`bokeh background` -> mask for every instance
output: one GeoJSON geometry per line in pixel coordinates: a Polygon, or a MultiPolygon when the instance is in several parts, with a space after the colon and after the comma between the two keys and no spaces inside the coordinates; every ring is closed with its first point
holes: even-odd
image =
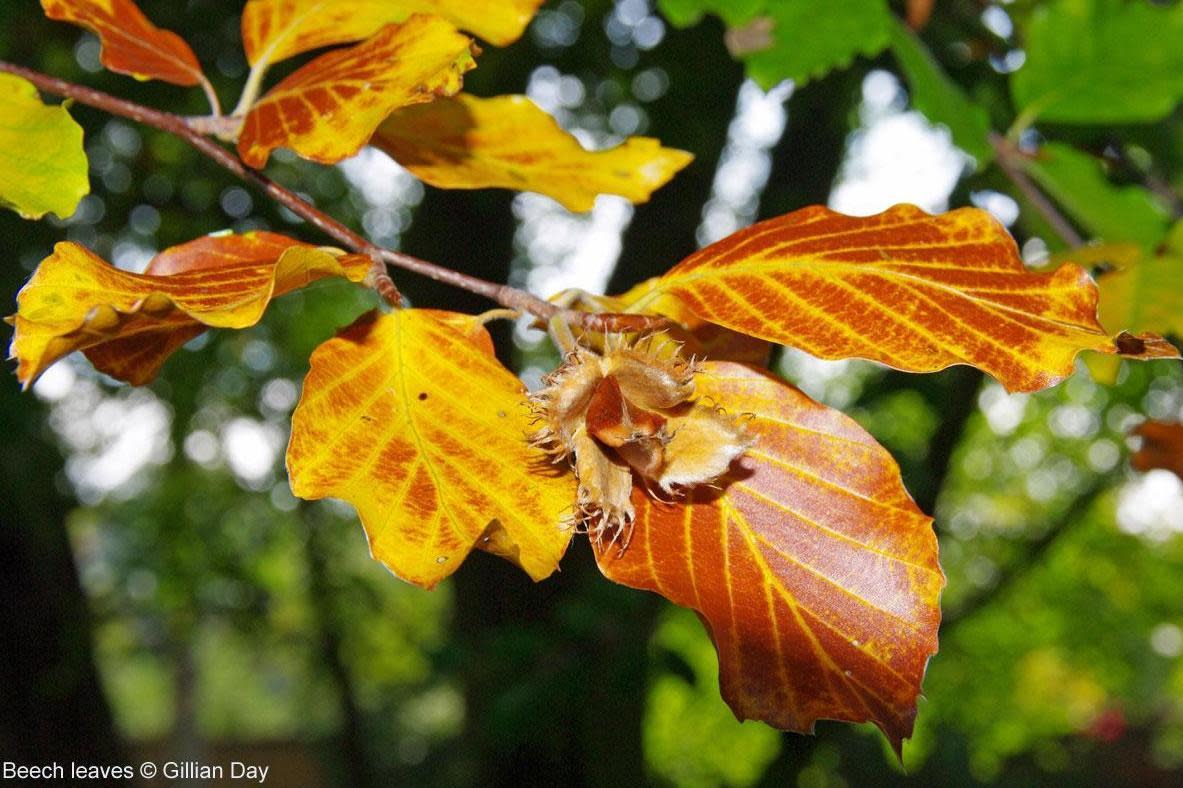
{"type": "MultiPolygon", "coordinates": [[[[56,366],[27,394],[10,377],[0,382],[0,757],[15,761],[138,762],[144,758],[269,763],[272,784],[449,786],[554,784],[714,786],[979,785],[1180,785],[1183,774],[1183,483],[1166,472],[1130,473],[1126,432],[1142,418],[1183,418],[1183,371],[1175,361],[1123,366],[1115,386],[1098,386],[1083,369],[1065,384],[1034,396],[1011,395],[966,367],[915,377],[862,362],[820,362],[796,351],[778,351],[774,367],[817,399],[848,411],[894,453],[921,508],[935,512],[948,585],[940,651],[930,664],[915,738],[905,746],[905,773],[873,728],[824,723],[808,738],[736,721],[719,697],[714,650],[694,614],[601,579],[583,542],[574,544],[559,575],[535,586],[512,566],[478,553],[433,593],[402,584],[369,559],[360,525],[347,505],[295,501],[282,469],[288,422],[312,349],[376,301],[371,292],[329,281],[282,298],[255,329],[207,334],[173,357],[157,382],[141,390],[114,384],[74,357],[56,366]]],[[[915,111],[891,57],[864,58],[803,86],[756,87],[727,52],[718,19],[676,30],[645,0],[550,0],[517,45],[486,51],[466,85],[478,95],[525,92],[593,147],[642,133],[695,153],[696,161],[643,207],[604,197],[589,214],[572,215],[545,197],[496,191],[448,193],[426,188],[376,151],[326,169],[278,153],[268,172],[380,243],[546,296],[568,286],[613,293],[669,267],[694,249],[753,221],[815,203],[865,215],[905,200],[935,210],[976,203],[1008,223],[1032,264],[1061,247],[996,168],[977,170],[946,131],[915,111]]],[[[16,291],[57,239],[79,241],[122,267],[140,269],[155,251],[215,230],[269,228],[317,242],[318,234],[168,136],[80,107],[94,190],[72,218],[33,223],[0,213],[0,293],[12,312],[16,291]]],[[[1005,79],[1024,59],[1014,20],[1038,4],[948,0],[937,5],[924,37],[949,74],[998,117],[1008,113],[1005,79]]],[[[179,112],[203,113],[202,94],[101,71],[95,37],[44,19],[35,0],[3,0],[0,4],[0,58],[179,112]]],[[[247,70],[238,40],[239,0],[143,0],[148,16],[191,42],[228,105],[247,70]]],[[[532,385],[558,360],[536,333],[505,324],[496,336],[502,357],[532,385]]],[[[1105,129],[1110,138],[1155,152],[1169,187],[1181,152],[1179,113],[1153,127],[1105,129]]],[[[413,304],[477,312],[486,302],[405,274],[397,282],[413,304]]]]}

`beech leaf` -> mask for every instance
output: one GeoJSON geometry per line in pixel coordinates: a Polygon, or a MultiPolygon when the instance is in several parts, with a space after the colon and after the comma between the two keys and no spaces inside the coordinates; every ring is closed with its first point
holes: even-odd
{"type": "Polygon", "coordinates": [[[1183,5],[1120,0],[1061,0],[1032,7],[1023,48],[1027,58],[1011,79],[1011,88],[1016,106],[1028,117],[1060,123],[1111,124],[1154,121],[1169,115],[1183,96],[1183,15],[1183,5]]]}
{"type": "Polygon", "coordinates": [[[435,15],[498,46],[505,46],[518,39],[543,0],[248,0],[242,18],[242,36],[248,59],[252,67],[277,62],[300,53],[327,46],[361,40],[369,37],[386,25],[403,22],[415,13],[435,15]]]}
{"type": "Polygon", "coordinates": [[[1097,321],[1097,290],[1085,270],[1068,263],[1051,274],[1027,271],[1013,239],[989,213],[969,207],[933,216],[911,205],[900,205],[872,217],[849,217],[817,205],[751,226],[693,254],[663,276],[656,292],[674,294],[702,319],[770,341],[794,346],[825,359],[864,357],[905,371],[930,372],[963,362],[993,374],[1009,391],[1035,391],[1052,385],[1072,373],[1074,357],[1083,349],[1138,358],[1178,358],[1178,350],[1156,334],[1108,336],[1097,321]]]}
{"type": "Polygon", "coordinates": [[[575,137],[562,129],[554,119],[525,96],[511,95],[485,99],[462,94],[450,98],[398,110],[383,123],[371,141],[422,180],[440,188],[465,189],[496,187],[544,193],[573,211],[590,211],[598,194],[617,194],[640,204],[694,158],[689,153],[662,147],[656,138],[632,137],[613,149],[586,151],[575,137]]]}
{"type": "Polygon", "coordinates": [[[256,233],[243,236],[218,236],[202,239],[164,252],[150,264],[147,274],[135,274],[116,268],[78,244],[59,242],[18,295],[18,313],[8,320],[16,327],[9,354],[18,361],[17,377],[26,388],[52,363],[76,350],[83,350],[99,370],[138,386],[153,379],[166,359],[185,342],[209,328],[245,328],[258,323],[271,299],[328,275],[361,282],[372,263],[368,257],[318,248],[269,233],[256,233]]]}
{"type": "Polygon", "coordinates": [[[73,214],[80,200],[89,192],[88,163],[83,146],[83,130],[71,117],[65,106],[48,106],[42,102],[34,85],[15,75],[0,73],[0,205],[11,207],[26,219],[37,219],[52,211],[63,219],[73,214]]]}
{"type": "Polygon", "coordinates": [[[480,547],[512,560],[537,581],[553,573],[573,533],[562,521],[573,513],[576,485],[565,467],[556,470],[547,456],[525,442],[532,423],[521,381],[497,362],[487,331],[470,315],[407,308],[387,315],[367,315],[315,350],[293,422],[287,462],[293,493],[308,500],[334,496],[354,505],[366,531],[372,555],[400,578],[429,589],[458,568],[473,547],[480,547]]]}
{"type": "Polygon", "coordinates": [[[380,123],[396,108],[433,100],[436,96],[453,94],[462,86],[462,74],[474,67],[470,39],[460,34],[451,24],[437,17],[414,15],[403,25],[388,25],[365,42],[348,49],[334,51],[317,58],[274,86],[246,115],[238,143],[239,156],[251,167],[262,168],[275,147],[286,147],[311,160],[331,164],[354,155],[364,146],[380,123]]]}
{"type": "Polygon", "coordinates": [[[931,519],[918,509],[903,487],[895,460],[850,418],[814,401],[783,381],[740,364],[708,361],[696,378],[696,395],[731,411],[752,414],[745,428],[754,442],[715,490],[699,488],[688,502],[656,502],[637,486],[632,496],[637,515],[628,549],[603,543],[596,552],[600,569],[610,580],[658,593],[701,614],[719,654],[721,693],[739,719],[757,719],[781,729],[810,733],[817,719],[875,722],[899,752],[902,740],[911,735],[920,686],[929,657],[936,651],[940,592],[944,585],[931,519]]]}
{"type": "Polygon", "coordinates": [[[156,79],[183,86],[194,86],[206,81],[199,63],[188,44],[178,34],[154,26],[132,0],[41,0],[43,9],[49,18],[73,23],[87,28],[98,36],[101,43],[100,62],[109,70],[132,76],[140,80],[156,79]]]}

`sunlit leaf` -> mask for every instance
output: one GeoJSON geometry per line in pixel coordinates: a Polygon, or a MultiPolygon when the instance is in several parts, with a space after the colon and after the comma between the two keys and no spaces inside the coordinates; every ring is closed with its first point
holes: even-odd
{"type": "Polygon", "coordinates": [[[562,521],[573,512],[574,482],[564,467],[556,472],[546,456],[525,442],[531,423],[522,383],[495,359],[487,332],[469,316],[408,308],[383,316],[367,315],[315,351],[293,422],[287,461],[293,492],[303,498],[337,497],[354,505],[366,530],[372,555],[402,579],[430,588],[457,569],[473,547],[485,547],[514,561],[536,580],[553,573],[573,533],[562,521]]]}
{"type": "Polygon", "coordinates": [[[64,219],[74,213],[79,201],[89,192],[88,163],[83,147],[83,132],[64,106],[48,106],[43,104],[35,87],[22,78],[0,72],[0,205],[11,207],[26,218],[37,219],[51,211],[64,219]]]}
{"type": "Polygon", "coordinates": [[[1095,238],[1112,243],[1130,241],[1137,242],[1145,248],[1152,248],[1163,238],[1168,226],[1169,215],[1148,190],[1140,186],[1117,186],[1109,180],[1099,160],[1065,143],[1048,142],[1041,146],[1037,155],[1024,159],[1025,169],[1042,188],[1095,238]]]}
{"type": "Polygon", "coordinates": [[[1131,435],[1141,438],[1141,447],[1131,455],[1131,463],[1136,470],[1143,471],[1158,469],[1167,469],[1183,479],[1183,423],[1177,423],[1149,420],[1141,423],[1131,431],[1131,435]]]}
{"type": "Polygon", "coordinates": [[[204,238],[165,253],[153,265],[156,274],[133,274],[114,267],[83,247],[69,242],[58,243],[53,254],[44,260],[18,295],[18,312],[10,321],[16,326],[9,354],[18,361],[18,379],[27,387],[51,364],[75,350],[83,350],[99,370],[137,385],[150,381],[170,354],[208,327],[245,328],[258,322],[272,298],[329,275],[361,281],[372,263],[368,257],[320,249],[271,234],[204,238]]]}
{"type": "Polygon", "coordinates": [[[201,67],[189,45],[175,33],[155,27],[132,0],[41,0],[43,9],[48,17],[85,26],[99,37],[102,47],[99,60],[107,69],[143,80],[156,79],[183,86],[196,85],[204,81],[201,67]]]}
{"type": "Polygon", "coordinates": [[[487,99],[461,94],[451,98],[398,110],[383,123],[371,141],[424,181],[438,187],[462,189],[496,187],[544,193],[573,211],[590,211],[598,194],[617,194],[640,204],[694,158],[687,152],[662,147],[656,138],[632,137],[613,149],[590,152],[526,96],[503,96],[487,99]]]}
{"type": "Polygon", "coordinates": [[[708,361],[697,380],[697,395],[733,412],[752,413],[748,428],[755,442],[716,490],[699,490],[689,504],[656,502],[638,488],[633,495],[637,512],[631,544],[623,551],[606,544],[596,554],[601,569],[610,580],[659,593],[675,603],[697,610],[707,624],[719,654],[722,695],[740,719],[759,719],[781,729],[809,732],[817,719],[875,722],[897,749],[912,730],[920,686],[928,659],[936,650],[940,592],[944,584],[931,519],[919,510],[903,488],[895,460],[851,419],[810,399],[782,381],[739,364],[708,361]]]}
{"type": "Polygon", "coordinates": [[[288,147],[305,158],[332,164],[353,155],[364,146],[379,125],[394,109],[452,94],[461,88],[462,74],[475,66],[470,48],[471,40],[457,32],[451,24],[436,17],[415,15],[402,25],[389,25],[360,45],[322,55],[280,82],[252,108],[245,119],[238,144],[239,155],[250,167],[262,167],[275,147],[288,147]]]}
{"type": "Polygon", "coordinates": [[[1153,121],[1170,114],[1183,94],[1183,5],[1121,0],[1062,0],[1034,7],[1022,41],[1026,62],[1012,77],[1011,86],[1016,105],[1034,119],[1065,123],[1119,123],[1153,121]]]}
{"type": "Polygon", "coordinates": [[[300,53],[327,46],[361,40],[369,37],[388,24],[402,22],[415,13],[437,15],[499,47],[509,44],[520,37],[542,0],[249,0],[242,14],[242,38],[251,66],[276,62],[300,53]]]}
{"type": "Polygon", "coordinates": [[[906,371],[928,372],[964,362],[990,373],[1011,391],[1032,391],[1050,386],[1072,373],[1074,357],[1083,349],[1141,358],[1178,357],[1178,351],[1159,336],[1122,336],[1117,343],[1097,324],[1097,290],[1086,272],[1075,265],[1064,265],[1052,274],[1026,271],[1014,242],[1004,228],[985,211],[967,208],[933,216],[913,206],[901,205],[872,217],[848,217],[819,206],[804,209],[744,229],[690,256],[662,277],[659,291],[679,297],[702,319],[775,342],[792,345],[824,359],[863,357],[906,371]]]}
{"type": "MultiPolygon", "coordinates": [[[[979,169],[988,164],[993,157],[993,150],[987,139],[991,130],[988,113],[985,108],[971,101],[957,84],[952,81],[918,37],[901,22],[896,21],[892,23],[891,50],[907,81],[912,104],[932,122],[942,124],[948,128],[955,144],[974,157],[979,169]]],[[[926,9],[922,7],[916,11],[926,20],[932,5],[926,9]]],[[[909,4],[909,17],[915,6],[909,4]]]]}

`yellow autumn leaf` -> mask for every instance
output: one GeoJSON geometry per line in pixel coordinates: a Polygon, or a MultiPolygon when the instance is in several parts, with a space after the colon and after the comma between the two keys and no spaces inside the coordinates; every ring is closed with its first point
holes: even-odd
{"type": "Polygon", "coordinates": [[[517,40],[543,0],[250,0],[243,9],[242,36],[249,63],[254,67],[276,62],[313,49],[360,40],[369,37],[387,24],[403,22],[414,13],[430,14],[443,18],[495,45],[504,46],[517,40]]]}
{"type": "Polygon", "coordinates": [[[693,159],[691,153],[662,147],[657,139],[634,137],[611,149],[591,152],[527,97],[514,95],[484,98],[461,94],[448,99],[398,110],[381,125],[371,142],[423,180],[437,187],[463,189],[498,187],[546,194],[573,211],[590,211],[598,194],[616,194],[640,204],[693,159]]]}
{"type": "Polygon", "coordinates": [[[280,82],[257,103],[246,116],[237,145],[240,156],[251,167],[262,168],[273,149],[284,146],[311,160],[331,164],[353,155],[367,143],[376,128],[394,109],[454,93],[462,87],[462,74],[476,66],[471,53],[471,40],[441,18],[417,15],[401,25],[388,25],[360,45],[322,55],[280,82]]]}
{"type": "Polygon", "coordinates": [[[574,482],[564,468],[557,472],[547,456],[525,442],[531,422],[522,383],[496,360],[488,334],[471,316],[408,308],[381,316],[371,313],[316,349],[293,420],[287,462],[293,492],[302,499],[337,497],[355,506],[367,534],[372,555],[399,577],[428,589],[456,570],[473,547],[482,547],[512,560],[538,581],[555,571],[573,532],[562,521],[573,512],[574,482]]]}
{"type": "MultiPolygon", "coordinates": [[[[364,255],[347,255],[298,243],[278,244],[270,233],[264,238],[231,235],[192,243],[238,247],[240,254],[226,254],[227,264],[208,268],[194,262],[168,275],[136,274],[118,269],[85,248],[70,242],[59,242],[18,295],[18,313],[9,320],[15,327],[9,355],[18,361],[17,378],[27,387],[54,362],[76,350],[84,350],[100,370],[137,385],[152,379],[165,359],[186,341],[209,327],[244,328],[258,323],[272,298],[321,278],[334,275],[361,282],[372,262],[364,255]]],[[[181,255],[176,249],[164,254],[181,255]]]]}
{"type": "Polygon", "coordinates": [[[48,106],[43,104],[34,85],[14,75],[0,73],[0,205],[11,207],[27,219],[38,219],[51,211],[63,218],[70,216],[82,198],[89,192],[88,163],[83,147],[83,132],[64,106],[48,106]]]}

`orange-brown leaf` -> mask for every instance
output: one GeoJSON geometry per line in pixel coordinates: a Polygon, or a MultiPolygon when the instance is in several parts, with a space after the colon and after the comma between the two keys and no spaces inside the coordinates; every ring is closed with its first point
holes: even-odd
{"type": "Polygon", "coordinates": [[[299,406],[294,413],[287,462],[293,493],[302,498],[338,497],[354,505],[366,531],[372,555],[402,579],[429,588],[457,569],[473,547],[480,546],[515,562],[537,581],[554,572],[573,532],[561,522],[572,510],[576,488],[570,474],[554,472],[545,454],[527,445],[525,438],[531,423],[521,382],[495,359],[487,332],[471,316],[407,308],[384,316],[367,315],[314,352],[299,406]]]}
{"type": "Polygon", "coordinates": [[[1131,464],[1136,470],[1145,471],[1156,469],[1167,469],[1183,479],[1183,423],[1177,423],[1149,420],[1143,422],[1132,430],[1131,434],[1141,438],[1141,446],[1131,457],[1131,464]]]}
{"type": "Polygon", "coordinates": [[[327,53],[296,71],[267,93],[246,115],[238,144],[239,155],[248,165],[258,168],[264,166],[272,150],[278,147],[288,147],[307,159],[331,164],[353,155],[368,141],[376,128],[394,109],[455,93],[462,85],[462,74],[474,67],[470,39],[460,34],[451,24],[437,17],[414,15],[403,25],[388,25],[366,41],[351,48],[327,53]]]}
{"type": "Polygon", "coordinates": [[[100,60],[106,68],[141,80],[157,79],[183,86],[197,85],[205,80],[200,65],[188,44],[175,33],[155,27],[132,0],[40,0],[48,18],[69,22],[86,27],[98,36],[102,46],[100,60]]]}
{"type": "Polygon", "coordinates": [[[248,59],[252,66],[277,62],[300,53],[327,46],[366,39],[387,24],[403,22],[413,13],[431,14],[448,20],[461,29],[467,30],[496,45],[503,46],[516,41],[535,13],[542,0],[250,0],[243,11],[242,35],[248,59]]]}
{"type": "Polygon", "coordinates": [[[18,313],[11,320],[15,327],[10,353],[18,362],[18,378],[27,387],[49,366],[74,350],[83,350],[99,370],[138,386],[152,380],[171,353],[208,327],[243,328],[257,323],[271,299],[325,276],[338,276],[361,282],[372,263],[365,255],[343,255],[268,233],[204,238],[164,252],[151,263],[147,274],[133,274],[114,267],[81,246],[68,242],[59,243],[18,295],[18,313]]]}
{"type": "Polygon", "coordinates": [[[462,189],[496,187],[544,193],[573,211],[590,211],[598,194],[616,194],[640,204],[691,161],[691,153],[662,147],[657,139],[633,137],[613,149],[590,152],[526,96],[509,95],[483,99],[461,93],[453,98],[402,109],[383,122],[372,142],[417,176],[436,187],[462,189]]]}
{"type": "Polygon", "coordinates": [[[638,488],[633,492],[636,515],[631,543],[625,551],[605,545],[596,555],[603,574],[617,582],[658,593],[676,603],[696,610],[706,622],[719,655],[722,694],[739,719],[757,719],[782,729],[809,733],[818,719],[875,722],[897,748],[911,734],[920,687],[928,659],[936,651],[940,592],[944,584],[930,518],[921,513],[903,487],[895,460],[851,419],[812,400],[782,381],[737,363],[708,362],[697,380],[697,394],[733,411],[753,414],[747,428],[754,443],[720,483],[723,491],[699,489],[689,503],[657,503],[638,488]]]}
{"type": "Polygon", "coordinates": [[[1049,274],[1026,271],[1010,234],[984,210],[965,208],[933,216],[913,206],[899,205],[873,217],[848,217],[819,206],[803,209],[740,231],[690,256],[662,277],[657,291],[677,296],[702,319],[775,342],[792,345],[825,359],[862,357],[908,371],[929,372],[960,363],[973,365],[993,375],[1010,391],[1033,391],[1052,385],[1072,373],[1074,357],[1083,349],[1142,358],[1178,358],[1178,350],[1155,334],[1111,338],[1097,322],[1097,288],[1082,268],[1068,264],[1049,274]]]}

